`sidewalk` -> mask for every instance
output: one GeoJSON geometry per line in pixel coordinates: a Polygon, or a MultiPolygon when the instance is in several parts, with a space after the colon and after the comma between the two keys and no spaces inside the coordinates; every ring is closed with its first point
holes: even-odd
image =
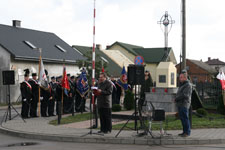
{"type": "Polygon", "coordinates": [[[90,121],[86,121],[78,123],[74,123],[66,125],[53,126],[48,124],[49,121],[58,118],[56,117],[49,117],[45,118],[41,117],[37,118],[27,119],[25,124],[20,117],[17,117],[12,120],[5,122],[3,122],[0,128],[0,132],[7,134],[28,138],[47,140],[60,141],[70,142],[89,143],[101,143],[128,144],[163,145],[183,145],[188,144],[192,145],[203,144],[225,144],[225,128],[217,129],[198,129],[192,130],[192,133],[190,137],[186,138],[176,136],[182,131],[172,130],[167,132],[169,135],[160,136],[159,131],[153,131],[154,139],[150,135],[139,137],[137,135],[137,131],[127,131],[123,130],[116,139],[115,137],[119,130],[113,130],[111,134],[99,135],[95,134],[99,130],[92,130],[92,134],[90,134],[90,129],[85,128],[90,126],[90,121]]]}

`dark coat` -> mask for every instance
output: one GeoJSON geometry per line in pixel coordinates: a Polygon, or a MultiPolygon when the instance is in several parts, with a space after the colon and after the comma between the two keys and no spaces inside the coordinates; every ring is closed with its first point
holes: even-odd
{"type": "Polygon", "coordinates": [[[112,96],[111,95],[113,90],[113,86],[112,84],[109,80],[105,80],[104,82],[98,84],[98,89],[101,89],[101,91],[100,95],[97,96],[97,104],[98,108],[109,108],[113,107],[111,106],[112,102],[111,103],[112,99],[111,100],[112,96]]]}

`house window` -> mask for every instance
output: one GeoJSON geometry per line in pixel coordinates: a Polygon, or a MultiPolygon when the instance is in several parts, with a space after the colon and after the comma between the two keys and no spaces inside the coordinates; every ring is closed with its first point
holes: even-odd
{"type": "Polygon", "coordinates": [[[60,51],[65,52],[67,51],[61,47],[62,46],[56,45],[55,45],[60,51]]]}
{"type": "Polygon", "coordinates": [[[101,56],[101,58],[104,62],[108,63],[108,59],[107,61],[104,57],[101,56]]]}
{"type": "Polygon", "coordinates": [[[33,44],[29,41],[25,41],[23,42],[31,48],[34,49],[38,48],[37,47],[33,45],[35,44],[33,44]]]}
{"type": "Polygon", "coordinates": [[[171,74],[171,85],[174,85],[174,79],[175,81],[174,73],[173,71],[171,74]]]}
{"type": "Polygon", "coordinates": [[[159,83],[166,83],[166,75],[159,75],[159,83]]]}

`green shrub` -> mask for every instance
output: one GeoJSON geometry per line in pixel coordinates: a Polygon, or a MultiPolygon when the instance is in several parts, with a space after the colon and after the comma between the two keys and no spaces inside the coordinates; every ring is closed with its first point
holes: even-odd
{"type": "Polygon", "coordinates": [[[112,111],[115,112],[121,111],[121,107],[120,104],[113,104],[112,107],[112,111]]]}
{"type": "Polygon", "coordinates": [[[196,111],[199,115],[206,116],[208,115],[208,112],[203,108],[198,108],[200,109],[196,109],[198,110],[196,111]]]}
{"type": "Polygon", "coordinates": [[[130,110],[134,108],[134,94],[129,90],[128,89],[125,93],[124,103],[124,107],[126,110],[130,110]]]}

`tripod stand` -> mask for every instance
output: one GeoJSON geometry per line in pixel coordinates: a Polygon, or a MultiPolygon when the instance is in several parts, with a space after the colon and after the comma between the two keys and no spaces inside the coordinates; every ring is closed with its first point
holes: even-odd
{"type": "MultiPolygon", "coordinates": [[[[94,134],[104,136],[104,134],[98,133],[93,133],[93,127],[94,129],[93,120],[93,115],[94,111],[93,110],[94,108],[97,114],[97,109],[95,103],[95,98],[94,93],[91,93],[92,96],[90,102],[90,131],[87,133],[81,136],[82,137],[86,136],[90,134],[90,135],[94,134]],[[93,109],[92,107],[93,105],[93,109]]],[[[95,122],[96,120],[96,125],[95,126],[97,127],[98,122],[97,124],[98,119],[96,118],[95,122]]],[[[97,117],[96,113],[95,116],[96,117],[97,117]]]]}
{"type": "Polygon", "coordinates": [[[25,122],[26,122],[18,112],[13,106],[11,103],[10,96],[10,86],[8,83],[7,89],[7,93],[6,91],[8,98],[8,107],[3,117],[3,118],[1,123],[2,125],[4,118],[6,123],[7,119],[10,120],[11,120],[17,117],[17,116],[21,116],[19,117],[25,122]],[[13,117],[11,115],[11,109],[12,109],[18,114],[13,117]]]}
{"type": "MultiPolygon", "coordinates": [[[[134,117],[135,122],[134,126],[134,130],[138,132],[137,127],[137,113],[138,115],[136,103],[138,98],[137,97],[136,89],[137,91],[136,86],[137,85],[133,85],[135,86],[135,91],[134,100],[135,98],[134,103],[135,111],[134,112],[131,116],[119,131],[115,137],[119,137],[118,136],[121,132],[126,126],[130,120],[134,117]]],[[[133,90],[133,87],[132,88],[133,90]]]]}

